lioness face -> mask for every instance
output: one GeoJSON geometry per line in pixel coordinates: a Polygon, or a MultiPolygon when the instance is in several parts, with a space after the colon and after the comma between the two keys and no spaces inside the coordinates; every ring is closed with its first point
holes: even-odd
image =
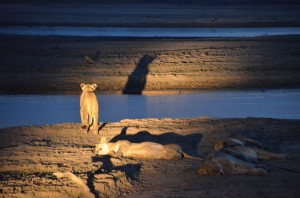
{"type": "Polygon", "coordinates": [[[221,150],[224,146],[223,142],[221,141],[217,141],[214,145],[214,150],[217,151],[221,150]]]}
{"type": "Polygon", "coordinates": [[[203,166],[198,169],[198,173],[202,175],[219,175],[224,174],[224,172],[223,168],[217,160],[213,157],[211,157],[211,158],[204,162],[203,166]]]}
{"type": "Polygon", "coordinates": [[[108,144],[106,143],[98,143],[100,144],[96,144],[94,151],[95,154],[98,155],[105,155],[109,154],[110,150],[109,151],[108,144]]]}
{"type": "Polygon", "coordinates": [[[202,175],[219,175],[223,174],[223,169],[219,166],[215,164],[210,164],[212,165],[207,165],[202,167],[198,169],[198,173],[202,175]]]}

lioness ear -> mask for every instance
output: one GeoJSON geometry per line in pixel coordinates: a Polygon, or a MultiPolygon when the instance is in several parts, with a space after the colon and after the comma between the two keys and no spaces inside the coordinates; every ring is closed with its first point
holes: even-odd
{"type": "Polygon", "coordinates": [[[100,143],[106,143],[106,138],[105,137],[101,137],[100,143]]]}
{"type": "Polygon", "coordinates": [[[97,84],[92,84],[93,91],[94,90],[97,88],[97,84]]]}
{"type": "Polygon", "coordinates": [[[83,88],[85,84],[83,83],[81,83],[80,86],[83,91],[83,88]]]}

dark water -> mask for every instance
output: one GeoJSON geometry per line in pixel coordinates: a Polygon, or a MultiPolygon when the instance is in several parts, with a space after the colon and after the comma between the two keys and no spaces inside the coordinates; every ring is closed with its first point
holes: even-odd
{"type": "MultiPolygon", "coordinates": [[[[177,95],[163,95],[153,96],[131,95],[98,95],[100,106],[99,114],[101,122],[109,122],[118,121],[122,119],[145,118],[184,118],[191,117],[208,116],[222,118],[268,117],[269,118],[292,119],[300,119],[300,89],[290,89],[286,90],[268,90],[264,92],[258,90],[252,91],[209,91],[200,93],[177,95]]],[[[80,122],[79,105],[79,96],[43,96],[30,95],[26,96],[0,96],[0,128],[12,126],[50,124],[68,122],[80,122]]]]}
{"type": "Polygon", "coordinates": [[[94,36],[99,37],[141,37],[145,38],[158,37],[174,37],[179,38],[210,37],[208,38],[217,37],[249,37],[264,36],[287,35],[300,35],[300,27],[274,27],[252,28],[129,28],[123,27],[119,28],[109,27],[63,27],[55,26],[53,27],[39,26],[37,27],[4,27],[0,28],[0,34],[5,35],[26,35],[49,36],[77,36],[90,37],[94,36]]]}

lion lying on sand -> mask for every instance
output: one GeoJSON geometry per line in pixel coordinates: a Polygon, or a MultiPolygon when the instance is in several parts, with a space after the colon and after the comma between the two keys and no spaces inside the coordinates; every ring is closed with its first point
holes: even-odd
{"type": "Polygon", "coordinates": [[[215,151],[221,151],[229,154],[248,162],[257,162],[257,160],[282,159],[280,160],[287,159],[287,155],[285,154],[276,154],[263,149],[262,148],[262,144],[254,140],[247,138],[243,137],[239,137],[239,139],[235,138],[227,138],[220,140],[217,141],[214,146],[215,151]]]}
{"type": "Polygon", "coordinates": [[[148,159],[159,159],[172,160],[176,160],[184,158],[203,161],[202,158],[193,157],[183,152],[180,146],[176,144],[161,145],[157,143],[151,142],[133,143],[126,140],[120,140],[116,142],[107,142],[105,137],[102,137],[100,143],[96,145],[94,150],[95,154],[100,155],[109,155],[113,157],[125,157],[129,158],[148,159]]]}
{"type": "Polygon", "coordinates": [[[267,175],[268,171],[266,166],[258,164],[257,161],[260,159],[264,160],[269,159],[285,159],[288,157],[284,154],[276,154],[262,149],[262,144],[254,140],[248,138],[240,137],[239,139],[235,138],[227,138],[217,141],[214,146],[216,152],[208,156],[204,161],[203,166],[198,169],[198,173],[202,175],[219,175],[223,174],[244,175],[267,175]]]}

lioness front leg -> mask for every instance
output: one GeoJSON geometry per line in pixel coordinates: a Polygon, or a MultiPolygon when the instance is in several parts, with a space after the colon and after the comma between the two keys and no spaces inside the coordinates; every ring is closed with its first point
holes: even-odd
{"type": "Polygon", "coordinates": [[[123,156],[123,153],[119,151],[116,152],[112,150],[112,151],[109,152],[109,154],[111,157],[115,157],[118,158],[123,156]]]}
{"type": "Polygon", "coordinates": [[[243,172],[240,173],[243,175],[247,175],[260,176],[264,176],[268,174],[267,170],[266,170],[262,168],[255,168],[247,170],[246,170],[243,172]]]}

